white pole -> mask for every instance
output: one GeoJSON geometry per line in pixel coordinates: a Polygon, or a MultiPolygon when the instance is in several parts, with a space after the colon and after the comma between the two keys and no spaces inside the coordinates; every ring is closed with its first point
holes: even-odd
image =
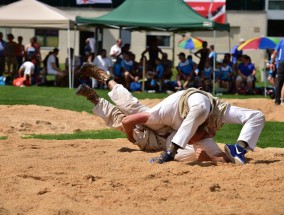
{"type": "Polygon", "coordinates": [[[75,23],[74,28],[74,41],[73,52],[72,71],[72,88],[74,88],[75,69],[75,54],[76,40],[76,36],[77,26],[75,23]]]}
{"type": "Polygon", "coordinates": [[[216,32],[214,29],[213,33],[214,37],[214,43],[213,41],[214,47],[214,51],[215,53],[213,59],[213,92],[212,92],[214,96],[215,94],[215,90],[216,92],[215,86],[216,88],[215,81],[215,70],[216,64],[215,66],[216,61],[215,57],[216,58],[215,42],[216,44],[216,32]]]}
{"type": "MultiPolygon", "coordinates": [[[[70,89],[72,88],[71,83],[71,65],[72,67],[71,63],[71,59],[70,52],[69,50],[68,55],[68,66],[69,64],[68,68],[69,72],[68,70],[69,76],[69,89],[70,89]]],[[[70,37],[70,22],[69,20],[68,27],[68,49],[70,50],[71,44],[70,37]]]]}
{"type": "Polygon", "coordinates": [[[143,58],[143,64],[142,79],[142,92],[146,91],[145,90],[145,79],[146,67],[145,69],[146,65],[146,61],[144,56],[143,58]]]}
{"type": "Polygon", "coordinates": [[[231,46],[230,35],[230,31],[228,31],[228,35],[229,47],[228,53],[232,52],[231,51],[231,46]]]}
{"type": "Polygon", "coordinates": [[[264,67],[264,80],[265,78],[264,83],[264,95],[266,98],[267,94],[267,85],[266,81],[267,81],[266,73],[266,69],[264,67]]]}

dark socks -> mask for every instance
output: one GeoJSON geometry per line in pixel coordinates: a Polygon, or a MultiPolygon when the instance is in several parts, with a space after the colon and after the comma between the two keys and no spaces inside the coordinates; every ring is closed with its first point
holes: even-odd
{"type": "Polygon", "coordinates": [[[169,153],[174,156],[177,154],[177,151],[180,147],[174,143],[171,143],[168,150],[166,151],[169,153]]]}
{"type": "Polygon", "coordinates": [[[237,144],[244,149],[247,149],[248,147],[248,143],[244,141],[239,140],[238,142],[237,140],[237,144]]]}

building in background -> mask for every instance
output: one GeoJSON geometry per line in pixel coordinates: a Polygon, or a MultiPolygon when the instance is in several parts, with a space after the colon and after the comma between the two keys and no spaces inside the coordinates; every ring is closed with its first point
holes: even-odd
{"type": "MultiPolygon", "coordinates": [[[[201,2],[207,2],[208,13],[207,11],[204,16],[213,17],[217,14],[221,15],[222,19],[226,18],[226,22],[230,23],[231,27],[231,31],[229,37],[227,32],[182,32],[188,36],[195,36],[207,41],[209,45],[215,44],[215,51],[221,53],[229,52],[231,47],[239,42],[240,38],[248,39],[254,37],[263,36],[284,37],[284,29],[279,27],[284,25],[284,0],[227,0],[224,7],[225,0],[198,0],[201,2]]],[[[182,34],[173,34],[169,32],[131,32],[124,30],[120,32],[116,29],[102,29],[88,28],[81,31],[71,32],[71,41],[75,41],[75,51],[76,55],[83,55],[85,40],[90,37],[97,37],[97,49],[104,48],[108,50],[115,42],[117,38],[121,37],[124,43],[131,43],[131,50],[136,54],[136,58],[139,59],[141,54],[146,47],[152,36],[158,36],[159,45],[166,54],[167,52],[170,59],[174,59],[175,65],[177,64],[176,54],[182,51],[190,55],[190,51],[182,49],[178,47],[178,41],[182,38],[182,34]]],[[[58,8],[70,14],[88,17],[97,17],[108,13],[120,5],[125,0],[111,0],[98,0],[39,0],[42,2],[58,8]],[[106,2],[93,4],[95,1],[106,2]]],[[[0,28],[3,34],[12,33],[16,36],[22,35],[24,38],[23,44],[27,44],[31,37],[36,36],[41,45],[43,54],[57,46],[61,50],[59,56],[60,62],[63,62],[67,55],[67,48],[66,43],[67,33],[65,30],[43,29],[18,29],[0,28]]],[[[258,68],[263,68],[263,62],[265,57],[265,51],[243,51],[252,57],[252,60],[258,68]]],[[[15,0],[1,0],[0,6],[15,2],[15,0]]],[[[196,0],[183,0],[188,4],[191,2],[199,2],[196,0]]],[[[217,56],[221,57],[222,53],[217,56]]]]}

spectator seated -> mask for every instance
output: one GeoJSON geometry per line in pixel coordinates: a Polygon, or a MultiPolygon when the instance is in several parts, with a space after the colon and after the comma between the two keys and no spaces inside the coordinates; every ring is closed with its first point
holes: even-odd
{"type": "Polygon", "coordinates": [[[245,91],[247,91],[247,94],[251,94],[253,91],[255,84],[256,78],[255,76],[256,72],[254,64],[251,63],[251,60],[249,56],[245,55],[243,57],[243,62],[238,65],[238,75],[236,79],[236,91],[237,93],[245,91]]]}

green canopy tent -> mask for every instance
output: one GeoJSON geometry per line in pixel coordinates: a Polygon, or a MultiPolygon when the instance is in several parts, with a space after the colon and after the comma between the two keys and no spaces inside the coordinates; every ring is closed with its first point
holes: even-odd
{"type": "MultiPolygon", "coordinates": [[[[178,32],[207,31],[214,31],[214,39],[215,37],[215,30],[230,32],[230,25],[217,23],[214,21],[204,18],[187,5],[183,0],[126,0],[123,4],[109,13],[100,17],[90,18],[78,16],[76,18],[76,22],[80,25],[89,25],[106,28],[116,28],[129,30],[164,31],[169,31],[174,33],[178,32]]],[[[213,87],[213,93],[215,93],[215,78],[214,76],[213,87]]],[[[144,88],[144,81],[143,83],[143,90],[144,88]]]]}
{"type": "Polygon", "coordinates": [[[228,31],[230,30],[230,24],[220,24],[201,16],[191,8],[182,0],[126,0],[122,5],[105,15],[94,18],[89,18],[77,16],[75,21],[79,24],[84,24],[93,25],[101,27],[117,28],[139,30],[147,30],[179,32],[184,31],[205,31],[209,30],[228,31]]]}

